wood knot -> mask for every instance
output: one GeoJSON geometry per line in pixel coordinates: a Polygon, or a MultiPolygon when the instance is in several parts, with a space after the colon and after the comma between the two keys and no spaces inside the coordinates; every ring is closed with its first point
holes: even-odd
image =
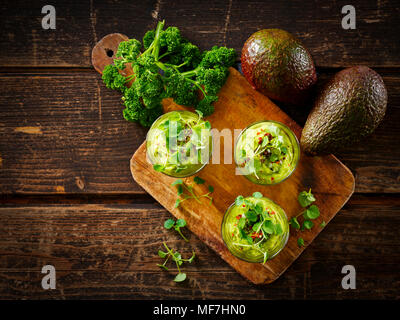
{"type": "Polygon", "coordinates": [[[79,177],[75,177],[75,180],[76,184],[80,190],[83,190],[85,187],[84,181],[79,177]]]}

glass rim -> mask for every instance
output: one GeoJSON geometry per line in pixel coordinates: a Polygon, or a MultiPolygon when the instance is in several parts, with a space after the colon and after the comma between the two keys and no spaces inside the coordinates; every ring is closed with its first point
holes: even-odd
{"type": "MultiPolygon", "coordinates": [[[[259,260],[256,261],[244,258],[237,255],[232,252],[225,239],[223,235],[223,228],[226,222],[226,218],[230,212],[232,208],[236,205],[235,200],[227,209],[224,214],[223,219],[221,223],[221,233],[222,239],[229,252],[234,256],[239,259],[246,262],[253,263],[261,263],[263,262],[263,258],[259,260]]],[[[285,232],[286,237],[283,245],[279,250],[270,257],[268,257],[267,261],[274,258],[275,257],[286,247],[290,234],[290,227],[288,224],[288,229],[286,233],[285,232]]],[[[287,215],[285,211],[281,206],[271,199],[267,197],[263,196],[262,198],[264,198],[270,201],[279,207],[282,211],[286,219],[287,222],[288,220],[287,215]]],[[[248,196],[243,198],[245,198],[245,199],[253,196],[248,196]]]]}
{"type": "MultiPolygon", "coordinates": [[[[210,131],[211,145],[211,151],[209,152],[209,156],[207,161],[203,163],[202,164],[196,171],[183,175],[174,175],[166,173],[162,171],[159,172],[167,176],[175,178],[184,178],[192,176],[196,174],[202,170],[209,163],[212,156],[213,148],[213,138],[211,132],[211,127],[210,129],[206,129],[210,131]]],[[[198,113],[187,110],[173,110],[168,112],[161,115],[154,121],[146,134],[145,147],[146,145],[146,158],[149,160],[152,165],[154,165],[151,158],[148,154],[148,151],[147,144],[149,132],[153,129],[153,125],[164,116],[174,112],[182,113],[186,112],[190,113],[194,115],[198,115],[198,113]]]]}
{"type": "Polygon", "coordinates": [[[249,125],[241,131],[237,138],[235,142],[234,149],[234,159],[236,167],[238,167],[240,171],[241,169],[236,160],[236,147],[240,139],[244,132],[253,126],[260,123],[273,123],[277,124],[281,126],[293,136],[296,142],[297,147],[298,151],[298,156],[295,165],[291,171],[286,177],[279,181],[271,183],[266,183],[268,184],[256,182],[252,180],[248,177],[248,175],[243,174],[244,177],[253,183],[260,185],[268,186],[269,185],[276,185],[288,179],[295,171],[300,161],[301,154],[301,150],[299,141],[295,133],[285,124],[281,122],[274,120],[260,120],[255,122],[254,122],[249,125]]]}

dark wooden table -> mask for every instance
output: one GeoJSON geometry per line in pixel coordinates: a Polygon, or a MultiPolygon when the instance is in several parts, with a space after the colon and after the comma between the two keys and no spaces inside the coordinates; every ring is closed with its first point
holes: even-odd
{"type": "MultiPolygon", "coordinates": [[[[400,276],[399,228],[400,224],[400,146],[400,10],[394,1],[353,1],[357,16],[356,30],[343,30],[341,26],[341,8],[349,2],[340,0],[329,4],[325,1],[174,1],[51,1],[57,12],[56,30],[43,30],[41,26],[43,1],[2,1],[0,15],[0,200],[0,298],[51,298],[66,299],[89,298],[171,298],[175,299],[208,298],[244,299],[399,298],[400,276]],[[129,158],[145,138],[146,130],[138,125],[126,122],[121,115],[120,95],[105,88],[99,76],[91,66],[90,56],[93,45],[106,34],[120,32],[132,37],[141,37],[145,31],[155,26],[157,19],[166,19],[167,24],[178,26],[184,35],[203,49],[216,45],[225,45],[240,50],[247,37],[258,29],[276,27],[288,30],[300,38],[312,53],[319,73],[319,85],[343,67],[361,64],[371,66],[383,76],[389,95],[387,114],[382,125],[364,142],[337,155],[352,171],[356,178],[356,191],[348,203],[294,264],[275,282],[266,286],[252,286],[191,233],[189,246],[174,233],[163,229],[162,224],[170,215],[134,182],[129,172],[129,158]],[[185,269],[190,280],[180,284],[173,283],[173,275],[159,271],[157,252],[164,240],[188,255],[192,246],[198,254],[198,261],[185,269]],[[47,264],[55,265],[57,272],[57,290],[43,290],[41,286],[41,267],[47,264]],[[341,268],[347,264],[355,265],[357,273],[357,290],[343,290],[341,286],[341,268]]],[[[304,124],[310,106],[299,108],[279,105],[300,124],[304,124]]]]}

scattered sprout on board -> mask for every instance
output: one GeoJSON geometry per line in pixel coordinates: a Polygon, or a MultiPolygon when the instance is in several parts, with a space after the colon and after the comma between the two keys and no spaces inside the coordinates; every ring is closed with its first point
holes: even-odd
{"type": "MultiPolygon", "coordinates": [[[[298,196],[298,203],[306,210],[301,212],[296,216],[291,219],[289,223],[294,229],[303,231],[304,230],[309,230],[313,228],[314,224],[313,220],[317,219],[320,215],[319,207],[311,203],[316,201],[315,196],[311,193],[311,189],[308,191],[302,191],[298,196]],[[301,224],[298,219],[301,215],[303,217],[303,221],[301,224]]],[[[304,239],[299,237],[297,242],[299,247],[304,246],[304,239]]],[[[319,226],[322,228],[326,226],[326,222],[322,221],[319,226]]]]}
{"type": "MultiPolygon", "coordinates": [[[[201,204],[201,198],[205,198],[209,199],[211,204],[213,199],[210,195],[214,190],[214,189],[210,184],[208,187],[208,192],[199,196],[195,192],[193,186],[191,185],[186,184],[182,179],[177,179],[170,185],[178,187],[177,188],[177,194],[180,198],[177,199],[175,203],[175,208],[178,208],[180,204],[187,200],[192,199],[196,201],[201,204]]],[[[200,184],[204,184],[205,180],[201,178],[196,176],[195,178],[194,176],[194,182],[199,185],[200,184]]]]}

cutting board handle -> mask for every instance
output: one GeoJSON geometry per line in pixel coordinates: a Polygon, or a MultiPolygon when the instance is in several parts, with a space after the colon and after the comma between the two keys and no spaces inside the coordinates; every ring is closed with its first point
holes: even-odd
{"type": "Polygon", "coordinates": [[[96,71],[101,74],[103,70],[106,65],[113,64],[113,60],[116,58],[115,55],[117,51],[120,42],[125,41],[129,39],[126,35],[118,33],[114,33],[105,36],[96,44],[92,50],[92,64],[96,71]]]}

